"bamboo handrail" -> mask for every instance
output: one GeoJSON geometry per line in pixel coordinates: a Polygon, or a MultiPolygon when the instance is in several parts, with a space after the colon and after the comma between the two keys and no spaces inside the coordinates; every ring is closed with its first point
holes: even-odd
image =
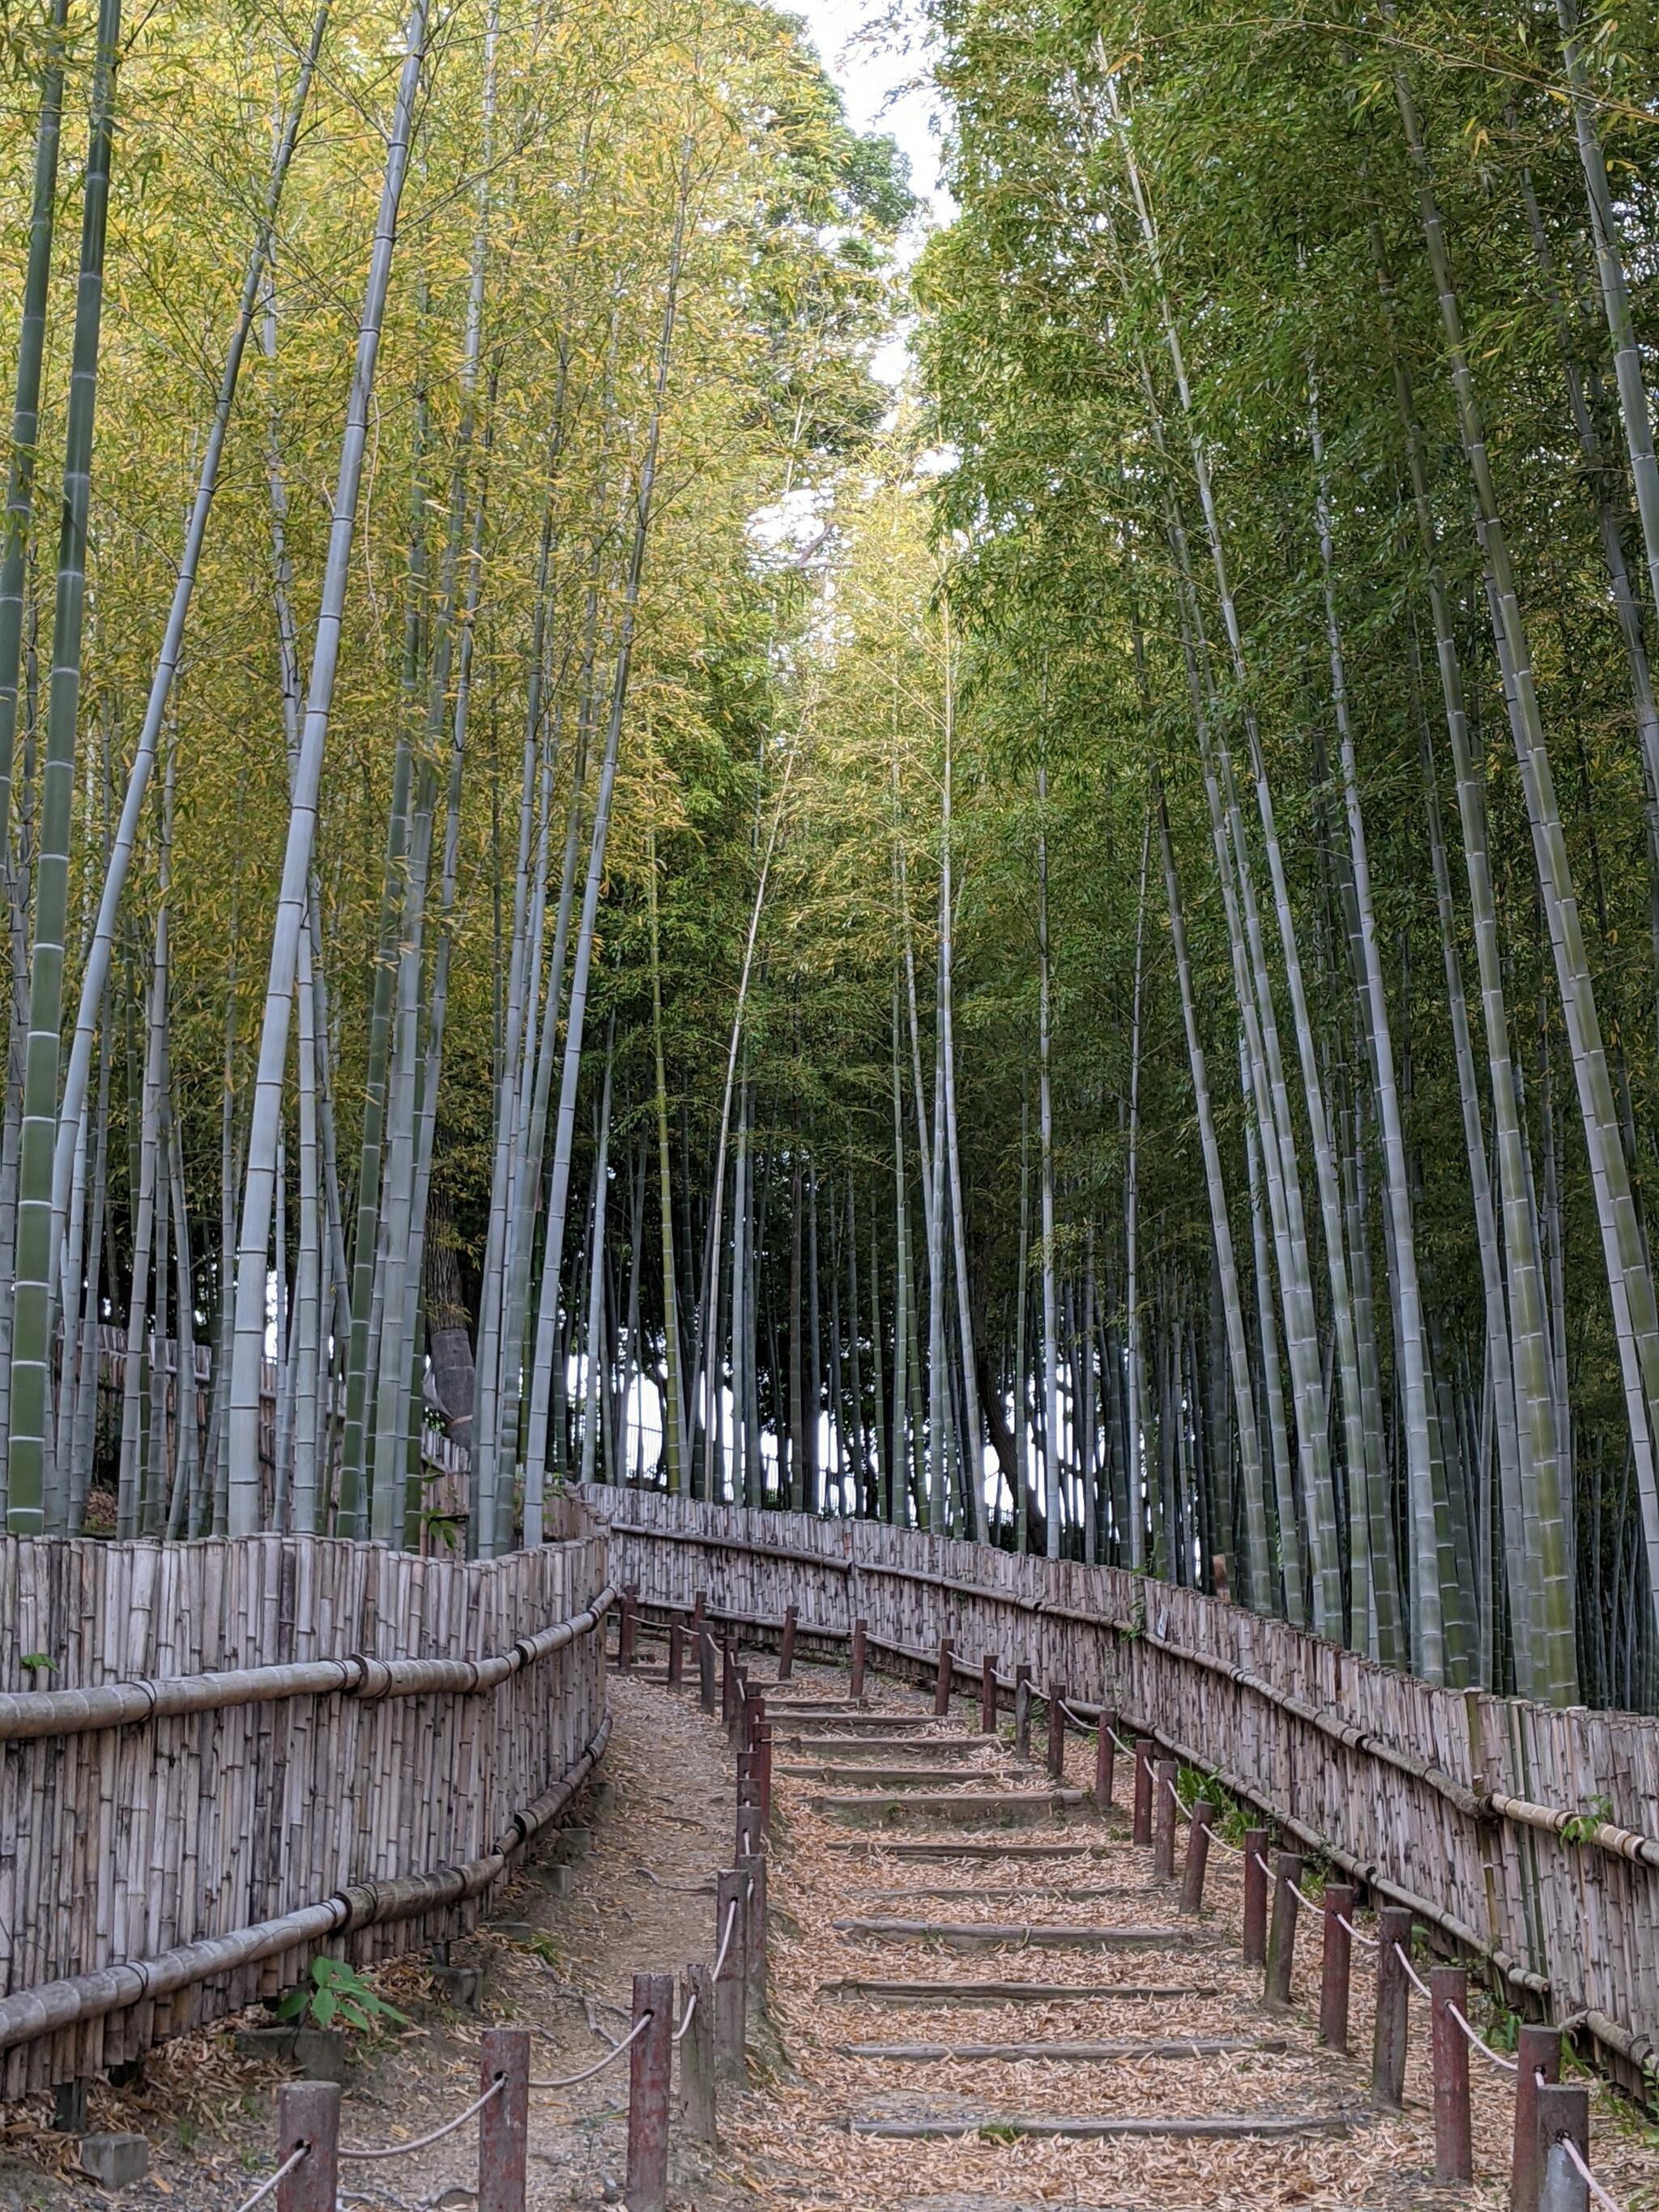
{"type": "Polygon", "coordinates": [[[508,1650],[479,1660],[380,1660],[367,1655],[64,1690],[0,1693],[0,1741],[36,1739],[143,1723],[150,1720],[301,1696],[349,1695],[368,1699],[444,1692],[467,1695],[495,1689],[514,1674],[595,1632],[618,1594],[615,1584],[607,1584],[581,1613],[516,1641],[508,1650]]]}

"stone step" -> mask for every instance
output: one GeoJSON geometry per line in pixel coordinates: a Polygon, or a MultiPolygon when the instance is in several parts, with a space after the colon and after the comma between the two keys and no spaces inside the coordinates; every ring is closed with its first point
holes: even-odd
{"type": "MultiPolygon", "coordinates": [[[[938,1765],[928,1766],[829,1765],[820,1762],[812,1764],[783,1763],[777,1771],[793,1778],[817,1779],[830,1785],[857,1787],[865,1785],[886,1790],[949,1788],[980,1783],[991,1784],[1006,1778],[995,1769],[967,1770],[938,1765]]],[[[1018,1778],[1011,1773],[1006,1778],[1018,1778]]]]}
{"type": "Polygon", "coordinates": [[[1077,1887],[1056,1878],[1048,1880],[1036,1875],[1024,1888],[942,1886],[921,1886],[889,1891],[861,1899],[859,1909],[865,1913],[875,1912],[891,1903],[930,1901],[953,1902],[973,1901],[1017,1907],[1031,1897],[1060,1897],[1073,1902],[1151,1899],[1161,1894],[1145,1885],[1077,1887]]]}
{"type": "Polygon", "coordinates": [[[926,1838],[896,1838],[878,1839],[830,1839],[829,1849],[863,1859],[886,1856],[926,1863],[1000,1858],[1031,1863],[1049,1860],[1103,1857],[1137,1848],[1123,1839],[1090,1842],[1050,1841],[1035,1842],[933,1839],[926,1838]]]}
{"type": "Polygon", "coordinates": [[[821,1983],[817,1992],[823,1996],[854,1996],[902,2005],[957,2004],[982,2008],[1015,2002],[1169,2002],[1214,1998],[1221,1993],[1216,1985],[1144,1985],[1094,1982],[1073,1984],[995,1980],[923,1981],[849,1977],[821,1983]]]}
{"type": "Polygon", "coordinates": [[[839,1759],[872,1758],[886,1753],[905,1753],[924,1749],[930,1757],[967,1757],[982,1750],[1011,1749],[1006,1741],[997,1735],[975,1733],[923,1737],[872,1735],[850,1739],[839,1735],[817,1737],[802,1735],[786,1738],[801,1755],[817,1752],[839,1759]]]}
{"type": "Polygon", "coordinates": [[[925,2140],[975,2136],[1007,2140],[1027,2137],[1087,2140],[1128,2139],[1201,2141],[1212,2140],[1279,2139],[1296,2136],[1343,2136],[1366,2114],[1341,2111],[1312,2115],[1267,2113],[1169,2117],[1056,2114],[954,2113],[918,2118],[851,2114],[847,2124],[854,2135],[896,2140],[925,2140]]]}
{"type": "Polygon", "coordinates": [[[1089,1808],[1087,1795],[1080,1790],[1058,1789],[1041,1791],[957,1792],[931,1796],[920,1791],[886,1795],[814,1793],[810,1799],[812,1808],[842,1824],[884,1823],[903,1816],[964,1824],[977,1822],[1035,1825],[1060,1819],[1089,1808]]]}
{"type": "Polygon", "coordinates": [[[939,1942],[956,1948],[1017,1947],[1066,1949],[1184,1949],[1211,1939],[1202,1931],[1189,1928],[1123,1927],[1006,1923],[951,1923],[874,1917],[839,1918],[831,1924],[848,1938],[893,1942],[939,1942]]]}
{"type": "Polygon", "coordinates": [[[1091,2063],[1182,2060],[1225,2055],[1283,2052],[1287,2047],[1285,2039],[1212,2037],[1186,2039],[1131,2039],[1095,2042],[1050,2040],[982,2043],[852,2043],[840,2046],[845,2055],[887,2062],[924,2063],[968,2061],[1018,2063],[1091,2063]]]}

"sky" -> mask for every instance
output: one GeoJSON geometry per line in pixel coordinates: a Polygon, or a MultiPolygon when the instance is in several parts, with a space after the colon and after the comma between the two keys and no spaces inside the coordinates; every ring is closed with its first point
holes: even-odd
{"type": "Polygon", "coordinates": [[[914,21],[915,10],[901,0],[890,12],[877,0],[778,0],[784,11],[801,16],[823,63],[843,92],[849,122],[860,131],[879,131],[893,137],[909,161],[912,188],[931,210],[935,222],[947,221],[953,209],[939,178],[940,106],[928,89],[913,83],[926,64],[915,28],[908,40],[889,27],[892,15],[914,21]]]}

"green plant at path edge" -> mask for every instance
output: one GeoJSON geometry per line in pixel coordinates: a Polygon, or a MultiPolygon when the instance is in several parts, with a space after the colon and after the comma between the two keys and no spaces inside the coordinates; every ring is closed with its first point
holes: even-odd
{"type": "Polygon", "coordinates": [[[307,2024],[321,2028],[341,2027],[371,2033],[387,2021],[408,2025],[408,2016],[381,1996],[356,1968],[347,1962],[325,1956],[313,1960],[309,1969],[310,1987],[301,1986],[289,1992],[276,2008],[276,2017],[283,2020],[306,2020],[307,2024]]]}

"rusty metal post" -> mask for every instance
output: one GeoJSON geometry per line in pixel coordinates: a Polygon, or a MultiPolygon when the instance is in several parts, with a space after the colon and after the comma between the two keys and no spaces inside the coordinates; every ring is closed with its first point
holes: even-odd
{"type": "Polygon", "coordinates": [[[777,1681],[781,1683],[792,1680],[799,1609],[792,1604],[786,1610],[783,1624],[779,1662],[776,1676],[777,1681]]]}
{"type": "Polygon", "coordinates": [[[951,1709],[954,1657],[953,1639],[942,1635],[939,1643],[934,1699],[934,1713],[936,1717],[948,1717],[951,1709]]]}
{"type": "Polygon", "coordinates": [[[711,2148],[717,2145],[718,2137],[714,2035],[714,1987],[708,1966],[696,1962],[688,1966],[682,1978],[681,2026],[684,2030],[679,2039],[681,2116],[690,2136],[711,2148]]]}
{"type": "Polygon", "coordinates": [[[1274,2008],[1286,2008],[1290,2005],[1294,1965],[1294,1948],[1299,1901],[1297,1886],[1304,1864],[1298,1854],[1280,1850],[1275,1854],[1273,1907],[1263,2000],[1274,2008]]]}
{"type": "Polygon", "coordinates": [[[1265,1856],[1269,1844],[1268,1830],[1260,1827],[1247,1829],[1243,1838],[1243,1886],[1242,1949],[1245,1965],[1263,1966],[1267,1958],[1267,1886],[1265,1856]]]}
{"type": "Polygon", "coordinates": [[[717,1873],[715,1932],[716,1961],[720,1970],[715,1978],[715,2063],[719,2078],[742,2082],[746,2077],[746,2037],[744,1941],[746,1876],[733,1869],[717,1873]],[[727,1942],[725,1931],[734,1911],[730,1939],[727,1942]],[[725,1944],[725,1960],[720,1958],[720,1945],[725,1944]]]}
{"type": "Polygon", "coordinates": [[[982,1656],[981,1672],[979,1723],[981,1734],[992,1735],[997,1731],[998,1696],[994,1656],[988,1652],[982,1656]]]}
{"type": "Polygon", "coordinates": [[[1447,2184],[1466,2183],[1473,2180],[1472,2123],[1469,2077],[1469,2045],[1450,2008],[1467,2014],[1468,1976],[1462,1967],[1449,1965],[1432,1967],[1429,1978],[1432,2005],[1431,2037],[1436,2181],[1447,2184]]]}
{"type": "Polygon", "coordinates": [[[1103,1708],[1097,1732],[1096,1764],[1093,1795],[1096,1809],[1103,1814],[1112,1808],[1114,1802],[1115,1745],[1115,1715],[1109,1709],[1103,1708]]]}
{"type": "MultiPolygon", "coordinates": [[[[666,2212],[670,2103],[672,2076],[674,1986],[671,1973],[636,1972],[633,1978],[633,2023],[647,2022],[630,2051],[626,2184],[626,2200],[630,2212],[666,2212]]],[[[515,2212],[524,2204],[521,2194],[515,2212]]]]}
{"type": "Polygon", "coordinates": [[[1148,1846],[1152,1844],[1152,1769],[1155,1745],[1150,1738],[1139,1736],[1135,1739],[1132,1840],[1135,1846],[1148,1846]]]}
{"type": "Polygon", "coordinates": [[[1154,1772],[1153,1873],[1158,1879],[1173,1880],[1177,1805],[1176,1789],[1178,1765],[1174,1759],[1158,1760],[1154,1772]]]}
{"type": "Polygon", "coordinates": [[[1412,1915],[1407,1909],[1386,1905],[1378,1911],[1378,1948],[1372,2073],[1372,2101],[1382,2109],[1401,2110],[1408,2039],[1410,1987],[1401,1954],[1408,1953],[1412,1935],[1412,1915]]]}
{"type": "Polygon", "coordinates": [[[480,2045],[480,2092],[500,2081],[500,2088],[479,2114],[477,2212],[525,2212],[526,2200],[529,2034],[525,2029],[493,2028],[485,2030],[480,2045]]]}
{"type": "Polygon", "coordinates": [[[276,2185],[276,2212],[335,2212],[338,2185],[338,2130],[341,2089],[336,2082],[300,2081],[283,2084],[279,2092],[277,2154],[280,2166],[303,2146],[307,2154],[296,2167],[276,2185]]]}
{"type": "Polygon", "coordinates": [[[1200,1798],[1194,1800],[1190,1808],[1187,1849],[1184,1857],[1180,1910],[1183,1914],[1196,1915],[1202,1912],[1211,1829],[1213,1819],[1213,1808],[1209,1801],[1200,1798]]]}
{"type": "Polygon", "coordinates": [[[1519,2028],[1517,2041],[1517,2069],[1510,2201],[1511,2212],[1539,2212],[1540,2174],[1538,2155],[1539,2127],[1536,2097],[1539,2075],[1547,2086],[1559,2083],[1563,2040],[1559,2028],[1528,2023],[1519,2028]]]}
{"type": "Polygon", "coordinates": [[[677,1691],[682,1686],[684,1669],[684,1630],[677,1615],[671,1620],[668,1631],[667,1688],[677,1691]]]}
{"type": "Polygon", "coordinates": [[[715,1712],[717,1701],[715,1646],[706,1620],[698,1620],[694,1625],[698,1669],[699,1702],[703,1714],[711,1716],[715,1712]]]}
{"type": "Polygon", "coordinates": [[[1568,2142],[1575,2145],[1586,2168],[1589,2164],[1589,2087],[1553,2083],[1534,2087],[1536,2099],[1537,2162],[1539,2179],[1538,2212],[1589,2212],[1589,2198],[1588,2185],[1563,2146],[1568,2142]]]}
{"type": "Polygon", "coordinates": [[[759,1852],[763,1847],[763,1826],[759,1785],[752,1773],[741,1771],[744,1765],[752,1763],[752,1754],[740,1754],[740,1769],[736,1785],[736,1851],[738,1857],[759,1852]]]}
{"type": "Polygon", "coordinates": [[[750,2013],[765,2010],[768,1991],[768,1919],[766,1860],[759,1851],[739,1856],[736,1869],[744,1877],[744,1916],[745,1998],[750,2013]]]}
{"type": "Polygon", "coordinates": [[[637,1585],[629,1583],[623,1590],[619,1615],[617,1664],[620,1669],[625,1671],[632,1669],[635,1660],[639,1619],[637,1585]]]}
{"type": "Polygon", "coordinates": [[[862,1699],[866,1662],[867,1623],[864,1617],[858,1617],[854,1622],[852,1641],[848,1697],[851,1703],[857,1704],[862,1699]]]}
{"type": "Polygon", "coordinates": [[[1023,1762],[1030,1759],[1031,1697],[1030,1684],[1032,1670],[1029,1663],[1020,1662],[1016,1666],[1014,1697],[1015,1740],[1015,1756],[1023,1762]]]}
{"type": "Polygon", "coordinates": [[[1352,1886],[1328,1883],[1323,1893],[1322,1970],[1319,2027],[1320,2041],[1336,2051],[1345,2053],[1348,2051],[1352,1943],[1347,1923],[1351,1923],[1358,1892],[1352,1886]]]}

